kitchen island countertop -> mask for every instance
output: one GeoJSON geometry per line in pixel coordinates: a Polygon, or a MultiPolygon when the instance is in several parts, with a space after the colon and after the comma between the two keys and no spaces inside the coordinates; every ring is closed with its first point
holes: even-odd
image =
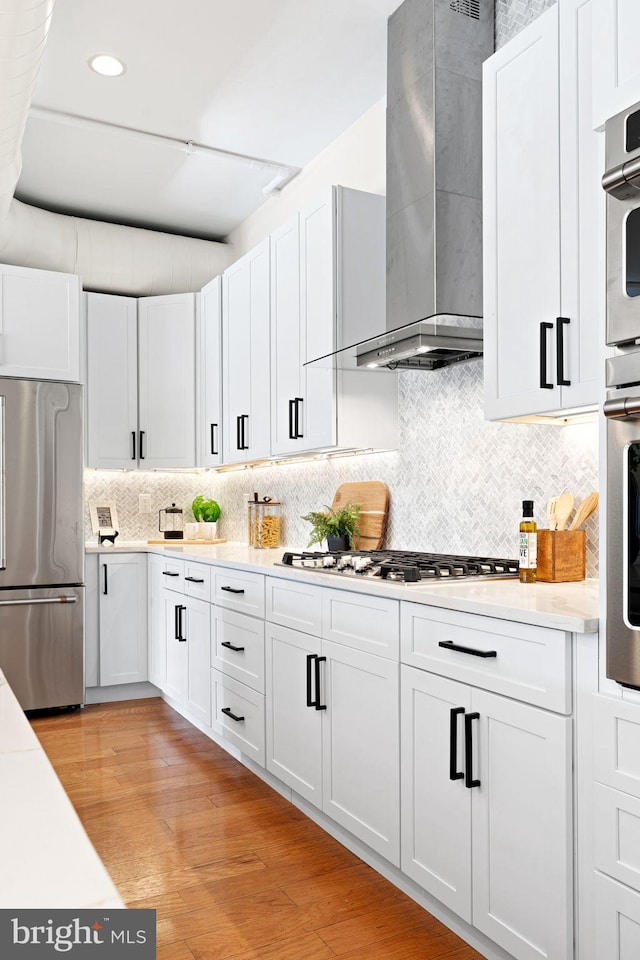
{"type": "Polygon", "coordinates": [[[149,552],[268,574],[326,587],[414,602],[442,608],[504,619],[578,633],[595,633],[598,629],[599,603],[599,582],[593,579],[572,583],[552,583],[520,584],[517,579],[460,580],[453,582],[439,581],[420,584],[409,584],[348,576],[331,575],[321,571],[303,570],[278,565],[287,547],[265,550],[250,548],[246,544],[230,542],[217,545],[173,544],[149,545],[145,542],[120,542],[116,547],[87,544],[87,553],[149,552]]]}
{"type": "Polygon", "coordinates": [[[0,839],[3,866],[0,872],[0,909],[42,908],[47,909],[120,908],[125,906],[103,864],[91,843],[61,784],[4,675],[0,669],[0,839]]]}

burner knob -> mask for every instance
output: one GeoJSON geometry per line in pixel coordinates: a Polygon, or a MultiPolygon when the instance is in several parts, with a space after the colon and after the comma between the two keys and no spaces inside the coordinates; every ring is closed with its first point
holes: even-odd
{"type": "Polygon", "coordinates": [[[338,559],[337,564],[338,569],[348,569],[352,568],[352,563],[353,559],[351,555],[343,555],[338,559]]]}
{"type": "Polygon", "coordinates": [[[335,556],[329,555],[322,558],[322,564],[323,568],[330,568],[336,566],[336,561],[335,556]]]}
{"type": "Polygon", "coordinates": [[[358,572],[362,572],[366,570],[372,564],[372,560],[368,557],[361,556],[355,558],[353,564],[354,569],[358,572]]]}

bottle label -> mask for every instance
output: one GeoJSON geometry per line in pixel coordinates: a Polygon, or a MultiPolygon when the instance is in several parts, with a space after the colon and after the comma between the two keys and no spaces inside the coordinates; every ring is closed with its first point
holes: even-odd
{"type": "Polygon", "coordinates": [[[521,569],[536,569],[537,565],[537,532],[521,532],[519,535],[519,565],[521,569]]]}

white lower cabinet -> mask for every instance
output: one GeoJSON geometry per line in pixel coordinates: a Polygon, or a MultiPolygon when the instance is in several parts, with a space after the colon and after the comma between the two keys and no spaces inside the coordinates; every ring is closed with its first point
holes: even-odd
{"type": "Polygon", "coordinates": [[[211,726],[210,672],[210,606],[206,601],[183,595],[165,589],[166,671],[165,693],[185,708],[187,714],[207,727],[211,726]]]}
{"type": "Polygon", "coordinates": [[[402,665],[402,868],[411,878],[519,960],[568,960],[573,956],[571,720],[464,684],[402,665]]]}
{"type": "Polygon", "coordinates": [[[640,894],[600,873],[596,873],[595,886],[595,960],[636,960],[640,955],[640,894]]]}
{"type": "Polygon", "coordinates": [[[399,866],[399,764],[398,663],[393,661],[277,625],[268,622],[266,636],[267,769],[394,865],[399,866]]]}
{"type": "Polygon", "coordinates": [[[164,599],[165,595],[165,560],[159,555],[150,555],[148,559],[148,680],[162,691],[166,689],[167,669],[167,642],[164,599]]]}
{"type": "Polygon", "coordinates": [[[142,554],[121,554],[110,556],[102,554],[99,558],[99,686],[105,686],[145,681],[148,677],[147,648],[146,556],[142,554]]]}
{"type": "Polygon", "coordinates": [[[218,733],[237,747],[241,752],[261,766],[265,766],[265,747],[264,696],[245,684],[237,681],[215,669],[211,669],[211,690],[213,721],[213,727],[218,733]]]}

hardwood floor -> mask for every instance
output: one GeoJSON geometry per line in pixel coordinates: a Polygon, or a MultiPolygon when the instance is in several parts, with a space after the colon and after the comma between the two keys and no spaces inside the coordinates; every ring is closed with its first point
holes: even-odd
{"type": "Polygon", "coordinates": [[[337,842],[158,698],[87,707],[78,713],[33,719],[32,725],[92,840],[128,907],[151,907],[157,910],[158,960],[366,960],[481,960],[480,955],[337,842]]]}

